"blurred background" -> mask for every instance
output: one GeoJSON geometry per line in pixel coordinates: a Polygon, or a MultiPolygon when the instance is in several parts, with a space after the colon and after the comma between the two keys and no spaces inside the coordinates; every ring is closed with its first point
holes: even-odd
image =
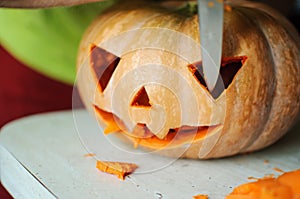
{"type": "MultiPolygon", "coordinates": [[[[18,61],[12,56],[2,47],[0,47],[0,62],[1,66],[0,79],[0,127],[13,120],[28,115],[38,113],[72,108],[72,86],[54,80],[44,76],[18,61]]],[[[12,198],[0,183],[0,199],[7,199],[12,198]]]]}
{"type": "MultiPolygon", "coordinates": [[[[44,112],[68,109],[72,109],[72,98],[73,86],[70,82],[66,83],[47,77],[31,67],[29,64],[25,64],[18,60],[5,49],[3,45],[0,45],[0,65],[1,69],[0,76],[0,128],[7,123],[18,118],[29,115],[44,112]]],[[[285,15],[295,25],[299,33],[300,27],[300,0],[261,0],[259,1],[270,5],[285,15]]],[[[5,199],[12,198],[0,184],[0,198],[5,199]]],[[[76,107],[81,107],[82,105],[81,101],[76,101],[76,107]]],[[[74,94],[78,96],[76,89],[74,94]]],[[[5,26],[0,26],[1,28],[5,26]]]]}

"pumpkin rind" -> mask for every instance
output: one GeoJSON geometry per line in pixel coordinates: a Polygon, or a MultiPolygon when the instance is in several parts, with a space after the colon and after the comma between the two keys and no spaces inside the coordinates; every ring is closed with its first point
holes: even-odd
{"type": "MultiPolygon", "coordinates": [[[[175,115],[180,115],[181,111],[172,96],[173,94],[159,86],[147,85],[142,86],[148,94],[150,106],[154,101],[159,102],[158,96],[166,102],[162,106],[166,109],[166,113],[174,116],[172,121],[166,120],[168,127],[175,128],[186,125],[197,126],[206,126],[223,125],[221,129],[199,141],[192,143],[182,156],[188,158],[217,158],[260,149],[273,143],[285,134],[299,116],[300,102],[300,44],[298,36],[295,30],[283,17],[266,7],[253,3],[240,1],[236,2],[227,2],[234,8],[229,12],[225,12],[223,46],[223,57],[247,56],[247,59],[228,87],[217,99],[213,99],[188,71],[188,64],[185,60],[175,56],[171,53],[158,51],[153,49],[145,49],[128,53],[122,57],[115,71],[107,85],[106,91],[102,93],[97,89],[97,80],[86,60],[89,56],[90,44],[97,45],[114,37],[123,32],[140,28],[161,28],[181,32],[199,44],[198,20],[196,14],[184,13],[163,7],[159,5],[146,5],[142,2],[129,5],[125,4],[111,9],[94,21],[87,31],[81,43],[78,59],[78,86],[85,105],[92,113],[95,105],[108,112],[112,112],[112,101],[116,100],[111,92],[128,72],[136,69],[142,64],[157,62],[176,71],[184,77],[195,93],[200,114],[199,121],[187,121],[191,123],[182,123],[175,115]]],[[[135,81],[141,81],[146,79],[148,75],[136,77],[127,83],[134,85],[135,81]]],[[[145,114],[140,112],[136,117],[150,125],[145,114]]],[[[167,155],[174,156],[179,148],[160,152],[167,155]]],[[[147,35],[160,41],[163,37],[160,33],[156,35],[147,35]]],[[[162,139],[165,135],[166,129],[156,135],[162,139]]],[[[105,121],[96,115],[101,125],[105,127],[105,121]]],[[[168,75],[162,71],[159,75],[163,78],[168,75]]],[[[119,117],[123,122],[127,125],[126,118],[119,117]]],[[[130,92],[126,89],[123,93],[130,92]]],[[[121,111],[122,107],[118,107],[121,111]]]]}

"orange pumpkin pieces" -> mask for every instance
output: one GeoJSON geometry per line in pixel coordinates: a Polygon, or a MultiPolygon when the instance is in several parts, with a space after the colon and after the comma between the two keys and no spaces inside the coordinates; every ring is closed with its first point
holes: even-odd
{"type": "Polygon", "coordinates": [[[198,194],[200,195],[193,196],[193,199],[208,199],[209,198],[208,195],[202,194],[198,194]]]}
{"type": "Polygon", "coordinates": [[[226,195],[226,199],[300,199],[300,169],[295,171],[289,172],[283,174],[277,178],[266,178],[260,179],[256,182],[253,182],[241,185],[235,188],[232,193],[227,196],[226,195]]]}
{"type": "Polygon", "coordinates": [[[138,167],[137,165],[132,163],[114,162],[101,161],[97,161],[96,166],[99,170],[104,172],[116,175],[119,179],[124,180],[126,175],[127,175],[135,171],[138,167]]]}

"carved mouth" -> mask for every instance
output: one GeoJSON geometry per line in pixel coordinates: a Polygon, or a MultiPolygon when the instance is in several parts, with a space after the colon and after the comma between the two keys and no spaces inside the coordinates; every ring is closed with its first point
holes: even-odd
{"type": "Polygon", "coordinates": [[[132,132],[129,132],[126,127],[122,120],[112,113],[105,111],[94,105],[94,110],[97,115],[105,122],[106,126],[104,132],[105,134],[114,133],[120,133],[133,142],[135,148],[140,145],[152,149],[174,148],[185,144],[189,144],[197,142],[202,140],[206,138],[207,136],[215,133],[222,129],[222,125],[204,126],[190,126],[184,125],[180,127],[176,128],[169,129],[169,131],[165,138],[160,139],[154,135],[148,128],[146,124],[138,123],[135,127],[132,132]]]}

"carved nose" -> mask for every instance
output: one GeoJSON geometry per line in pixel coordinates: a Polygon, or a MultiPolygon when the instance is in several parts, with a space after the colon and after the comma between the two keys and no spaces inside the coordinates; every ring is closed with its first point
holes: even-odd
{"type": "Polygon", "coordinates": [[[147,87],[147,91],[150,101],[151,106],[139,106],[131,107],[131,118],[135,123],[139,123],[146,124],[149,130],[159,138],[162,139],[168,134],[170,128],[175,128],[171,123],[176,123],[176,124],[180,123],[181,114],[180,113],[180,105],[177,98],[175,94],[168,89],[163,86],[159,85],[152,85],[147,87]],[[160,95],[156,92],[159,91],[160,95]]]}

